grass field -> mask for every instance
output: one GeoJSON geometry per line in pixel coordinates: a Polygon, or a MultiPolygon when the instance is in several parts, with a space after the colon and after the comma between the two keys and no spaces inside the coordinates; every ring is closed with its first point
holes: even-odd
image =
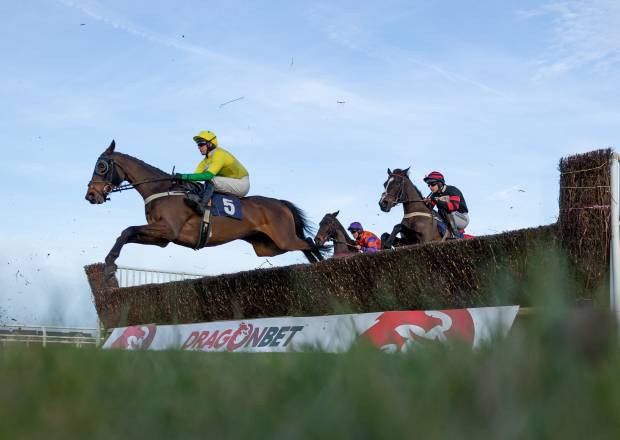
{"type": "Polygon", "coordinates": [[[482,438],[505,439],[554,438],[617,438],[620,431],[620,351],[610,316],[593,309],[580,312],[563,310],[560,298],[570,294],[570,276],[558,269],[542,268],[525,282],[532,295],[544,298],[536,314],[517,324],[506,339],[497,340],[475,351],[463,346],[429,346],[407,355],[388,355],[364,346],[345,354],[333,355],[323,353],[279,354],[102,351],[95,349],[12,347],[0,348],[0,439],[53,438],[107,439],[116,438],[298,438],[346,437],[351,438],[482,438]]]}
{"type": "Polygon", "coordinates": [[[271,355],[267,354],[101,351],[94,349],[11,347],[0,350],[0,438],[184,438],[245,436],[278,438],[342,436],[360,438],[408,438],[421,436],[463,438],[615,438],[620,431],[620,352],[612,338],[577,338],[565,324],[548,322],[545,328],[535,325],[517,328],[508,339],[496,342],[475,352],[460,346],[432,347],[407,355],[387,355],[365,347],[343,355],[316,353],[271,355]]]}

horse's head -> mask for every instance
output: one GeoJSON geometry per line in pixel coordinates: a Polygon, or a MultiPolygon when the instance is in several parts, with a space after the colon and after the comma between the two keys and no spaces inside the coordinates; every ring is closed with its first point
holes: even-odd
{"type": "Polygon", "coordinates": [[[115,147],[115,141],[113,140],[110,145],[99,157],[95,165],[92,177],[88,185],[87,192],[85,198],[92,204],[99,204],[104,203],[107,199],[107,195],[116,187],[125,180],[125,173],[115,164],[113,155],[115,147]]]}
{"type": "Polygon", "coordinates": [[[379,203],[380,209],[384,212],[389,212],[391,208],[400,203],[406,201],[406,192],[405,183],[410,180],[408,175],[410,167],[403,169],[397,169],[393,170],[387,169],[388,178],[383,185],[385,189],[381,196],[379,203]]]}
{"type": "Polygon", "coordinates": [[[319,246],[323,246],[325,242],[334,240],[336,237],[336,233],[340,224],[336,217],[340,211],[337,211],[333,213],[328,213],[324,216],[319,225],[319,229],[314,239],[315,243],[319,246]]]}

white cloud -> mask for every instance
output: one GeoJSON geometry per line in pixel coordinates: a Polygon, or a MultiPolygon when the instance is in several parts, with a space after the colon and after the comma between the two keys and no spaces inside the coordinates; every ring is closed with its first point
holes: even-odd
{"type": "Polygon", "coordinates": [[[540,62],[541,66],[537,75],[536,79],[543,79],[569,72],[580,67],[591,66],[604,69],[618,62],[620,58],[620,3],[616,0],[576,0],[574,1],[552,2],[534,10],[521,12],[521,16],[526,19],[544,17],[550,17],[552,26],[552,40],[540,62]]]}
{"type": "Polygon", "coordinates": [[[400,68],[406,68],[407,65],[429,71],[450,82],[470,85],[485,92],[506,99],[510,98],[503,92],[476,79],[472,79],[441,66],[437,63],[422,59],[416,56],[409,51],[383,40],[377,36],[373,34],[373,29],[380,25],[389,26],[389,23],[382,23],[375,14],[364,16],[362,9],[356,13],[346,10],[338,9],[334,6],[311,9],[307,15],[308,19],[332,41],[337,44],[387,64],[397,63],[400,68]]]}

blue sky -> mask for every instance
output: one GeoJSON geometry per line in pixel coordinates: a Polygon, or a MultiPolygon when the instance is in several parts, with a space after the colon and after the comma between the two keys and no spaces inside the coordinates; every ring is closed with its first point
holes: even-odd
{"type": "MultiPolygon", "coordinates": [[[[102,260],[123,228],[144,223],[142,201],[136,193],[115,194],[107,204],[92,207],[83,198],[97,156],[116,138],[118,151],[129,153],[165,170],[192,171],[200,159],[191,137],[203,128],[216,132],[221,143],[250,169],[252,193],[286,199],[296,203],[318,222],[324,213],[340,210],[342,222],[361,221],[366,228],[380,234],[400,221],[402,209],[382,214],[377,205],[387,168],[411,166],[413,180],[426,193],[421,177],[436,168],[464,192],[471,214],[470,233],[480,235],[555,222],[558,212],[558,161],[561,156],[615,145],[619,121],[620,2],[614,1],[382,1],[247,1],[109,1],[28,0],[1,3],[0,128],[0,195],[4,203],[0,260],[0,322],[93,325],[96,319],[82,267],[102,260]]],[[[172,245],[163,249],[128,244],[118,262],[122,265],[215,274],[255,268],[265,264],[244,241],[197,252],[172,245]]],[[[301,252],[268,259],[274,266],[304,261],[301,252]]]]}

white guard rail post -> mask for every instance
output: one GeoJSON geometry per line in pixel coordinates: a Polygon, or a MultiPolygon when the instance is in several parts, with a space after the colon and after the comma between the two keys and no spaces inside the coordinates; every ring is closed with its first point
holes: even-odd
{"type": "Polygon", "coordinates": [[[620,155],[613,151],[610,161],[610,191],[611,199],[610,203],[611,229],[610,258],[610,307],[616,318],[616,322],[620,324],[620,228],[620,207],[619,203],[620,189],[619,174],[620,162],[620,155]]]}

